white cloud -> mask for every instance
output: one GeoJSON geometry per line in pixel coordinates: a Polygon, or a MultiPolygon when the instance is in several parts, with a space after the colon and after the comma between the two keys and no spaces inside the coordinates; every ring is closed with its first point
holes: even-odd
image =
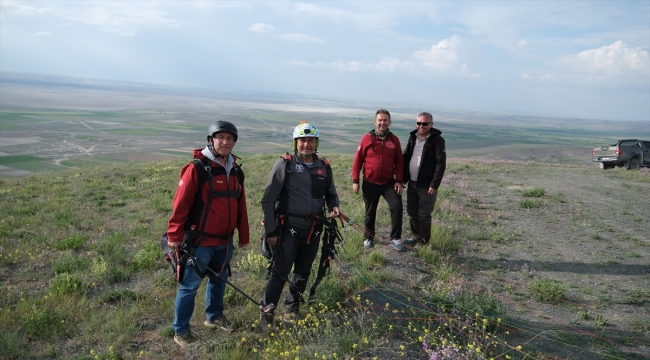
{"type": "Polygon", "coordinates": [[[521,78],[526,80],[529,79],[530,79],[530,75],[526,73],[524,74],[523,75],[522,73],[521,78]]]}
{"type": "Polygon", "coordinates": [[[53,34],[49,32],[45,32],[41,31],[42,32],[37,32],[31,35],[31,36],[35,37],[44,36],[49,36],[53,34]]]}
{"type": "Polygon", "coordinates": [[[2,1],[0,7],[2,16],[27,16],[49,14],[73,23],[80,23],[98,27],[105,31],[114,32],[126,36],[130,36],[141,27],[167,27],[176,28],[185,22],[169,18],[167,13],[156,8],[156,4],[147,4],[143,6],[137,3],[105,2],[82,2],[77,6],[64,7],[64,3],[50,3],[46,6],[36,7],[12,1],[2,1]]]}
{"type": "Polygon", "coordinates": [[[395,58],[384,57],[373,67],[377,70],[387,72],[391,72],[398,68],[405,67],[409,66],[411,63],[407,61],[403,61],[395,58]]]}
{"type": "Polygon", "coordinates": [[[278,37],[284,40],[290,41],[301,42],[325,42],[325,40],[313,36],[302,34],[282,34],[278,37]]]}
{"type": "Polygon", "coordinates": [[[248,28],[248,30],[265,33],[271,32],[275,30],[275,28],[271,25],[263,23],[256,23],[248,28]]]}
{"type": "Polygon", "coordinates": [[[538,79],[543,82],[554,81],[556,80],[556,76],[554,74],[544,73],[546,74],[538,75],[538,79]]]}
{"type": "Polygon", "coordinates": [[[288,63],[288,64],[298,66],[310,66],[310,64],[305,62],[294,60],[293,60],[288,63]]]}
{"type": "Polygon", "coordinates": [[[530,44],[529,42],[523,39],[521,40],[517,43],[517,46],[524,47],[529,46],[530,44]]]}
{"type": "Polygon", "coordinates": [[[379,16],[378,13],[370,11],[352,11],[339,9],[312,4],[299,4],[293,13],[302,17],[309,16],[319,19],[326,19],[329,21],[337,23],[346,23],[365,29],[383,28],[387,27],[391,21],[385,16],[379,16]]]}
{"type": "Polygon", "coordinates": [[[362,63],[358,61],[353,61],[345,63],[341,62],[333,62],[329,64],[329,67],[339,71],[351,71],[351,72],[363,70],[367,66],[362,63]]]}
{"type": "Polygon", "coordinates": [[[618,76],[635,74],[650,75],[650,57],[648,51],[644,51],[639,47],[631,47],[619,40],[610,45],[606,45],[596,49],[585,50],[572,57],[566,58],[565,62],[579,72],[587,73],[596,77],[604,77],[609,78],[618,76]]]}
{"type": "Polygon", "coordinates": [[[417,51],[412,55],[420,60],[422,64],[436,71],[443,72],[449,71],[455,68],[459,62],[458,51],[458,46],[461,42],[461,38],[454,34],[451,38],[442,40],[428,50],[421,51],[417,51]]]}
{"type": "Polygon", "coordinates": [[[167,13],[156,8],[127,3],[90,3],[94,5],[77,10],[66,11],[60,15],[67,20],[86,24],[99,27],[107,31],[122,33],[132,33],[140,27],[167,27],[176,28],[182,24],[182,21],[169,18],[167,13]]]}
{"type": "Polygon", "coordinates": [[[313,67],[326,68],[330,68],[336,70],[340,72],[347,71],[354,72],[374,68],[371,66],[358,61],[342,62],[335,62],[325,63],[321,62],[315,63],[309,63],[297,60],[294,60],[287,63],[296,66],[313,67]]]}
{"type": "Polygon", "coordinates": [[[28,16],[33,15],[44,14],[53,10],[47,7],[36,7],[28,5],[23,4],[17,1],[2,1],[0,8],[3,15],[16,16],[28,16]]]}

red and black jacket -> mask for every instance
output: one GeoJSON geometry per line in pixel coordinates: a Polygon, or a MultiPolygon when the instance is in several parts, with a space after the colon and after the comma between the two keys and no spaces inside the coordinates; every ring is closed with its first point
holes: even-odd
{"type": "Polygon", "coordinates": [[[240,247],[249,243],[249,230],[245,191],[243,184],[243,173],[239,174],[242,170],[235,162],[228,170],[218,163],[208,159],[201,153],[201,149],[195,149],[193,157],[210,165],[212,177],[211,181],[205,181],[199,190],[200,175],[196,165],[191,163],[183,167],[173,204],[173,211],[168,223],[168,242],[182,243],[187,229],[192,228],[202,231],[207,235],[200,246],[219,246],[228,243],[237,228],[240,247]],[[213,195],[204,229],[202,223],[205,218],[204,213],[211,191],[213,195]],[[200,213],[196,210],[197,205],[202,209],[200,213]]]}
{"type": "Polygon", "coordinates": [[[352,170],[352,177],[353,183],[359,183],[359,173],[363,167],[363,181],[381,185],[385,184],[392,180],[401,183],[403,178],[404,165],[401,147],[399,139],[393,134],[390,131],[383,140],[377,136],[374,129],[362,137],[353,161],[352,170]]]}

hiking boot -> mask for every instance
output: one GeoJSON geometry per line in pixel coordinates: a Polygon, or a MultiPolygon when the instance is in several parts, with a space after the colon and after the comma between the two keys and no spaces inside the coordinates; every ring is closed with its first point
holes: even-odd
{"type": "Polygon", "coordinates": [[[283,318],[283,322],[286,324],[297,324],[297,323],[299,319],[299,313],[296,311],[292,311],[284,313],[283,318]]]}
{"type": "Polygon", "coordinates": [[[390,239],[390,244],[395,250],[399,251],[403,251],[404,249],[403,245],[401,244],[401,240],[399,239],[392,239],[391,241],[390,239]]]}
{"type": "Polygon", "coordinates": [[[364,250],[368,250],[372,248],[374,245],[373,240],[369,239],[364,239],[364,250]]]}
{"type": "Polygon", "coordinates": [[[259,321],[261,330],[265,333],[267,334],[273,331],[274,331],[275,327],[274,320],[274,314],[272,313],[266,312],[261,312],[259,321]]]}
{"type": "Polygon", "coordinates": [[[197,341],[197,339],[191,332],[191,331],[186,332],[188,333],[180,334],[175,334],[174,339],[174,341],[178,344],[184,349],[191,344],[197,341]]]}
{"type": "Polygon", "coordinates": [[[204,326],[214,329],[215,328],[219,328],[224,331],[229,332],[233,331],[234,329],[234,325],[231,321],[227,319],[222,314],[222,317],[217,319],[213,321],[209,321],[209,320],[204,321],[204,326]]]}
{"type": "Polygon", "coordinates": [[[404,239],[400,242],[404,245],[410,246],[414,246],[416,242],[416,240],[412,239],[404,239]]]}

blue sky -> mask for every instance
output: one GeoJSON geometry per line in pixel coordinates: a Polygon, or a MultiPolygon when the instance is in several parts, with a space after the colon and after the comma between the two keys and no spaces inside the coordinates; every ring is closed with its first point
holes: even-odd
{"type": "Polygon", "coordinates": [[[441,2],[339,1],[335,2],[257,1],[131,1],[125,2],[81,1],[0,1],[0,71],[36,73],[207,87],[218,89],[290,93],[384,104],[419,104],[423,111],[439,108],[500,111],[525,114],[604,119],[650,121],[650,1],[471,1],[441,2]]]}

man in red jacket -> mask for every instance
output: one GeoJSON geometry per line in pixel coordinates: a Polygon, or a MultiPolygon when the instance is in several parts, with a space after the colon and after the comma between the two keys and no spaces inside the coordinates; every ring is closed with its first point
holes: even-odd
{"type": "Polygon", "coordinates": [[[190,330],[190,319],[194,310],[196,293],[205,275],[209,277],[206,289],[205,311],[206,315],[205,326],[211,328],[220,328],[227,331],[232,329],[231,323],[223,316],[224,305],[223,301],[226,283],[222,278],[227,280],[229,264],[233,251],[233,234],[237,228],[240,248],[249,243],[249,229],[242,170],[235,162],[236,157],[231,152],[238,137],[237,129],[232,123],[225,121],[217,121],[209,127],[206,148],[194,150],[194,160],[182,169],[179,183],[173,203],[173,211],[168,223],[168,245],[174,251],[179,250],[186,241],[186,249],[195,248],[192,255],[220,275],[216,276],[199,263],[187,263],[183,268],[182,276],[175,303],[174,340],[183,348],[196,340],[190,330]]]}
{"type": "Polygon", "coordinates": [[[390,210],[391,224],[390,245],[398,251],[402,251],[403,247],[401,243],[402,217],[403,206],[401,197],[403,190],[403,158],[399,139],[388,130],[391,123],[390,114],[387,110],[381,109],[376,112],[375,122],[375,129],[362,137],[354,158],[352,168],[353,190],[356,195],[359,191],[359,175],[363,167],[363,179],[362,190],[365,207],[365,220],[364,249],[368,250],[374,246],[376,210],[381,196],[387,201],[390,210]]]}

